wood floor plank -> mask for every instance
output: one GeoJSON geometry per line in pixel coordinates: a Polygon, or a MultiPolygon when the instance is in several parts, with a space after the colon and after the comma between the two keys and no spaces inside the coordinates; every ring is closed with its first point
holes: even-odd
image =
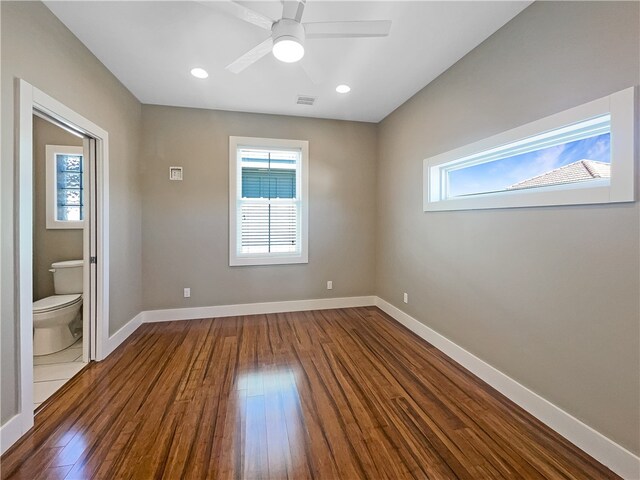
{"type": "Polygon", "coordinates": [[[77,376],[37,415],[34,428],[0,459],[1,479],[254,479],[500,479],[612,479],[618,477],[422,339],[411,333],[375,307],[247,316],[143,325],[105,361],[92,364],[77,376]]]}

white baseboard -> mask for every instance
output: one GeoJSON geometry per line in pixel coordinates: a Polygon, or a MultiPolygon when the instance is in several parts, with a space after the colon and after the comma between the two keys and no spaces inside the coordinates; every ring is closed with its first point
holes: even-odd
{"type": "Polygon", "coordinates": [[[358,297],[349,297],[303,300],[257,303],[186,308],[142,311],[142,323],[148,323],[168,321],[227,317],[232,316],[288,312],[358,307],[375,305],[377,296],[362,296],[358,297]]]}
{"type": "MultiPolygon", "coordinates": [[[[271,302],[247,304],[214,306],[146,311],[141,312],[107,339],[104,346],[104,354],[101,360],[107,357],[145,322],[157,322],[206,318],[214,318],[245,315],[288,312],[369,306],[375,305],[377,296],[361,296],[359,297],[351,297],[271,302]]],[[[25,434],[33,424],[33,417],[22,413],[13,417],[0,427],[0,449],[2,454],[25,434]]]]}
{"type": "Polygon", "coordinates": [[[381,298],[376,297],[376,306],[470,371],[562,436],[625,479],[636,480],[640,478],[640,458],[519,383],[466,350],[381,298]]]}
{"type": "Polygon", "coordinates": [[[143,315],[142,311],[107,339],[106,348],[104,354],[104,359],[110,354],[132,334],[133,334],[142,323],[143,315]]]}
{"type": "Polygon", "coordinates": [[[7,451],[23,434],[23,421],[22,414],[17,414],[0,427],[0,455],[7,451]]]}
{"type": "MultiPolygon", "coordinates": [[[[0,427],[0,455],[2,454],[16,442],[33,426],[33,411],[32,411],[17,414],[0,427]]],[[[142,323],[142,312],[141,312],[107,339],[105,346],[104,357],[99,360],[102,360],[110,354],[134,332],[142,323]]]]}
{"type": "MultiPolygon", "coordinates": [[[[108,339],[106,357],[122,343],[143,323],[274,313],[369,306],[375,305],[403,325],[424,339],[447,355],[584,451],[622,477],[635,480],[640,478],[640,458],[540,396],[445,337],[386,301],[375,296],[349,297],[215,306],[145,311],[140,313],[108,339]]],[[[18,414],[0,427],[0,448],[2,453],[20,438],[26,425],[18,414]]]]}

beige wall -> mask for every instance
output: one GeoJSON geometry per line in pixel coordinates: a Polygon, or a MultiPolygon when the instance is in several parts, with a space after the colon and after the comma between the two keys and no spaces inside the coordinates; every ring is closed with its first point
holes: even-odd
{"type": "Polygon", "coordinates": [[[49,270],[53,262],[83,258],[83,229],[46,229],[46,145],[82,146],[82,139],[45,120],[34,116],[33,133],[34,182],[33,277],[33,301],[54,295],[53,275],[49,270]]]}
{"type": "Polygon", "coordinates": [[[639,83],[640,3],[540,2],[531,6],[384,120],[380,126],[378,176],[377,273],[376,293],[636,454],[640,451],[639,204],[557,207],[424,213],[422,209],[422,163],[423,159],[639,83]],[[410,304],[401,303],[404,291],[409,293],[410,304]]]}
{"type": "Polygon", "coordinates": [[[2,208],[1,214],[2,308],[0,327],[2,341],[0,382],[2,386],[0,419],[3,423],[17,413],[17,328],[13,294],[14,284],[13,256],[14,250],[13,210],[15,161],[13,148],[14,78],[22,78],[108,131],[110,142],[110,309],[109,328],[112,333],[140,312],[141,294],[140,260],[141,238],[141,205],[138,170],[139,137],[141,105],[119,82],[43,4],[38,2],[3,2],[1,4],[2,113],[1,145],[1,176],[2,208]]]}
{"type": "Polygon", "coordinates": [[[374,232],[376,140],[377,127],[371,124],[268,115],[150,106],[143,106],[143,279],[143,303],[145,309],[215,305],[361,295],[372,295],[374,291],[374,232]],[[309,263],[300,265],[228,267],[228,143],[230,135],[309,140],[310,149],[309,172],[309,263]],[[168,168],[173,165],[184,166],[184,182],[168,181],[168,168]],[[192,287],[191,298],[183,299],[183,287],[192,287]],[[333,291],[326,290],[326,280],[333,280],[333,291]]]}
{"type": "Polygon", "coordinates": [[[16,368],[16,328],[13,298],[13,78],[21,76],[109,131],[111,143],[111,333],[143,309],[182,307],[358,295],[378,294],[633,452],[640,453],[640,317],[639,204],[422,213],[422,159],[639,83],[639,3],[536,2],[377,126],[369,124],[152,106],[142,107],[42,4],[2,2],[2,157],[1,196],[2,320],[1,419],[3,423],[17,411],[16,368]],[[229,134],[310,140],[310,264],[269,267],[228,267],[228,139],[229,134]],[[168,182],[169,165],[185,166],[184,182],[168,182]],[[192,298],[182,299],[182,287],[192,287],[192,298]],[[325,281],[334,280],[334,291],[325,290],[325,281]],[[401,303],[404,291],[409,293],[410,304],[401,303]]]}

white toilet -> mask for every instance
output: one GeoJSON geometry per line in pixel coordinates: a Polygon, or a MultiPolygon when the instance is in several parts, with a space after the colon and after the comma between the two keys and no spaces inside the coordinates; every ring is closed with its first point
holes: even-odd
{"type": "Polygon", "coordinates": [[[33,346],[33,354],[37,356],[50,354],[64,349],[70,346],[82,336],[82,320],[83,260],[72,260],[53,263],[51,271],[53,274],[55,295],[41,299],[33,303],[33,325],[34,329],[33,346]]]}

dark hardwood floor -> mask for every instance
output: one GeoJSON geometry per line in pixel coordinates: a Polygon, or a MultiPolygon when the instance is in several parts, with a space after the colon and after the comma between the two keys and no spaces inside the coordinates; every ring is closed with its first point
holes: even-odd
{"type": "Polygon", "coordinates": [[[34,429],[2,457],[1,472],[2,479],[196,479],[205,478],[378,479],[427,478],[431,479],[550,478],[601,479],[618,477],[424,341],[374,307],[145,324],[104,362],[91,364],[38,413],[34,429]]]}

